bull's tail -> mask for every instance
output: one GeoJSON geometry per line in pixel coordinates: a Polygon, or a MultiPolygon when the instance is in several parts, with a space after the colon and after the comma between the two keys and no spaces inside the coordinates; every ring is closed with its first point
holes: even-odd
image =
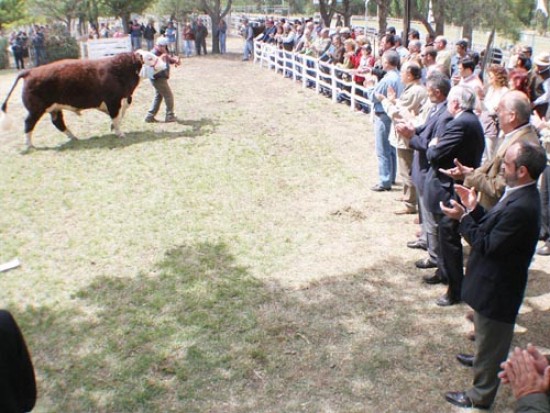
{"type": "Polygon", "coordinates": [[[0,122],[0,130],[8,130],[11,126],[11,120],[7,114],[7,104],[10,97],[17,84],[21,78],[25,78],[28,74],[30,70],[22,70],[17,76],[6,98],[1,107],[0,122]]]}

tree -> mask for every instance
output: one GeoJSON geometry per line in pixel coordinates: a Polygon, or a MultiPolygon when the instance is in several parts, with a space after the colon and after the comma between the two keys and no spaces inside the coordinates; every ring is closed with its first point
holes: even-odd
{"type": "Polygon", "coordinates": [[[150,2],[149,0],[103,0],[103,3],[106,8],[107,13],[118,18],[121,18],[122,22],[122,26],[125,33],[129,32],[128,31],[128,22],[132,13],[140,14],[149,6],[150,2]]]}
{"type": "Polygon", "coordinates": [[[45,16],[47,18],[57,22],[61,22],[65,24],[68,30],[70,30],[72,22],[80,15],[83,13],[83,7],[84,5],[82,0],[29,0],[28,4],[29,8],[33,14],[45,16]]]}
{"type": "Polygon", "coordinates": [[[378,9],[378,15],[379,33],[386,33],[387,23],[387,19],[391,0],[375,0],[376,5],[377,3],[378,9]]]}
{"type": "Polygon", "coordinates": [[[4,25],[17,21],[23,18],[25,14],[24,11],[25,11],[24,2],[23,0],[2,0],[0,3],[0,29],[2,29],[4,25]]]}
{"type": "Polygon", "coordinates": [[[325,27],[330,27],[331,21],[334,15],[335,11],[333,5],[335,1],[333,0],[319,0],[319,10],[321,17],[322,20],[325,27]]]}
{"type": "Polygon", "coordinates": [[[225,18],[231,9],[232,4],[232,0],[227,0],[227,4],[222,8],[221,0],[200,0],[200,9],[210,16],[212,27],[211,32],[212,38],[212,53],[216,54],[220,54],[219,43],[219,36],[216,29],[221,19],[225,18]]]}

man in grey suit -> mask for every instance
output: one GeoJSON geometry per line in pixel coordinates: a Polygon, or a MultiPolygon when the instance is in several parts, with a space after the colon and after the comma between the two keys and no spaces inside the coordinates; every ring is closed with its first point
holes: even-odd
{"type": "Polygon", "coordinates": [[[499,385],[498,373],[500,364],[506,359],[512,339],[515,321],[523,298],[528,276],[528,268],[534,253],[540,229],[540,198],[536,184],[539,177],[546,165],[546,153],[542,147],[523,140],[509,147],[504,157],[502,170],[506,183],[505,193],[488,213],[478,204],[476,191],[456,184],[455,189],[460,198],[461,203],[451,199],[449,206],[439,205],[446,216],[459,222],[459,232],[470,245],[471,249],[462,288],[462,299],[474,309],[474,322],[476,334],[476,347],[473,363],[474,380],[472,388],[466,391],[445,393],[446,401],[461,407],[489,409],[493,402],[499,385]]]}

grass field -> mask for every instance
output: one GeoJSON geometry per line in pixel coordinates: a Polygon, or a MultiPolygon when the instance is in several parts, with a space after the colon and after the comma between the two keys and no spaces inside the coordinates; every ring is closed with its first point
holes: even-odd
{"type": "MultiPolygon", "coordinates": [[[[40,392],[35,412],[369,412],[453,412],[441,396],[445,391],[466,389],[471,380],[470,371],[454,362],[454,354],[474,349],[464,336],[470,327],[464,317],[467,307],[438,308],[433,301],[444,292],[440,286],[423,286],[413,262],[424,255],[404,247],[417,231],[411,216],[395,216],[400,192],[374,193],[367,189],[376,182],[377,169],[371,125],[367,116],[359,115],[265,69],[240,61],[240,39],[231,39],[229,55],[186,59],[170,80],[176,97],[177,124],[145,124],[143,120],[153,94],[150,84],[140,84],[122,127],[128,136],[121,140],[110,133],[108,117],[98,112],[66,115],[67,124],[81,140],[69,142],[44,117],[33,136],[37,149],[24,154],[22,126],[24,115],[18,86],[8,109],[15,122],[14,130],[0,134],[0,263],[19,256],[23,266],[0,275],[0,305],[12,311],[20,324],[33,357],[40,392]]],[[[542,256],[534,262],[517,344],[536,343],[550,348],[548,298],[550,261],[542,256]]],[[[508,388],[502,388],[494,411],[510,412],[514,403],[508,388]]],[[[14,78],[14,71],[0,72],[0,98],[4,97],[14,78]]]]}

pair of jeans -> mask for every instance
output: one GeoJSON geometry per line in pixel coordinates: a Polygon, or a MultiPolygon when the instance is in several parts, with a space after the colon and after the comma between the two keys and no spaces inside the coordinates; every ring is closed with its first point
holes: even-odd
{"type": "Polygon", "coordinates": [[[219,35],[219,40],[220,52],[221,54],[225,54],[226,52],[226,33],[224,32],[220,32],[219,35]]]}
{"type": "Polygon", "coordinates": [[[254,48],[253,41],[251,40],[246,40],[245,43],[243,54],[243,60],[248,60],[253,53],[254,48]]]}
{"type": "Polygon", "coordinates": [[[385,188],[391,188],[392,184],[395,183],[396,175],[396,165],[397,161],[396,156],[396,148],[392,146],[389,141],[389,135],[392,121],[389,116],[384,112],[380,112],[375,114],[374,130],[375,136],[376,155],[378,160],[379,180],[380,180],[379,185],[385,188]]]}
{"type": "Polygon", "coordinates": [[[195,44],[194,40],[184,40],[184,55],[187,57],[189,57],[193,55],[193,50],[195,47],[194,42],[195,44]]]}
{"type": "Polygon", "coordinates": [[[142,45],[142,38],[140,37],[131,37],[131,39],[133,50],[136,50],[141,49],[142,45]]]}

